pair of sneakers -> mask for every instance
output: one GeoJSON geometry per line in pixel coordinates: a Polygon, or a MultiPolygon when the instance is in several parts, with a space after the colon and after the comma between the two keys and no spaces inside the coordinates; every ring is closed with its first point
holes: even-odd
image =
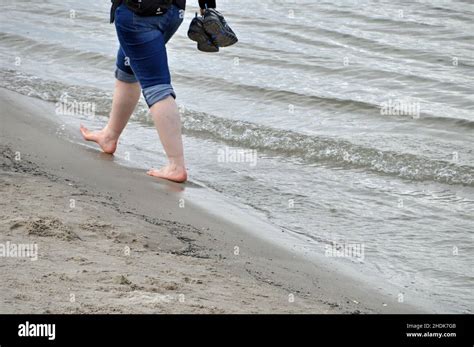
{"type": "Polygon", "coordinates": [[[198,43],[198,50],[205,52],[218,52],[220,47],[227,47],[239,42],[237,37],[225,20],[223,15],[215,9],[210,8],[205,10],[204,16],[200,17],[196,14],[196,16],[192,21],[188,33],[188,37],[192,40],[198,43]]]}

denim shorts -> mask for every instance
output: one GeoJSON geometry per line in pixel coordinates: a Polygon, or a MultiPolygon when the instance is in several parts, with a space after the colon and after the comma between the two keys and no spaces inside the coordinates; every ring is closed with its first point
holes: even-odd
{"type": "Polygon", "coordinates": [[[146,17],[137,15],[122,4],[117,9],[115,15],[115,25],[120,47],[118,51],[115,76],[118,80],[129,83],[139,82],[142,88],[145,99],[149,107],[171,95],[176,99],[176,95],[171,84],[171,78],[168,63],[166,45],[182,23],[184,15],[181,9],[174,5],[163,15],[146,17]]]}

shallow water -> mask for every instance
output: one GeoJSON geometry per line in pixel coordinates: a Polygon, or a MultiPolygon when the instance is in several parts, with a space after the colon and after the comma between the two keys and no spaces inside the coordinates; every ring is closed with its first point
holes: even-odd
{"type": "MultiPolygon", "coordinates": [[[[364,257],[337,257],[337,262],[351,265],[354,275],[368,273],[379,282],[396,288],[408,303],[412,292],[431,301],[433,310],[445,312],[473,312],[474,203],[474,4],[468,1],[406,1],[393,4],[387,1],[232,1],[220,0],[220,7],[239,36],[240,43],[217,54],[200,54],[186,36],[187,25],[196,7],[190,0],[185,22],[168,47],[174,83],[182,113],[188,162],[192,180],[248,208],[285,231],[299,235],[313,252],[327,255],[326,245],[364,245],[364,257]],[[244,149],[243,158],[231,157],[244,149]],[[402,114],[389,105],[403,107],[402,114]]],[[[109,1],[46,1],[26,1],[4,4],[0,17],[0,45],[1,87],[53,102],[90,103],[95,107],[95,118],[83,112],[58,117],[67,124],[83,123],[98,128],[105,123],[110,104],[116,46],[114,27],[108,24],[109,1]]],[[[145,108],[142,102],[125,133],[117,156],[126,164],[145,168],[162,164],[166,160],[145,108]]]]}

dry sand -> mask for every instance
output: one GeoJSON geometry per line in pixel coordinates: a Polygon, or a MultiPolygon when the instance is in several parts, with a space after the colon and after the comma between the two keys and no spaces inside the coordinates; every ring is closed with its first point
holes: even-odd
{"type": "Polygon", "coordinates": [[[111,157],[67,141],[56,133],[57,125],[45,117],[55,111],[53,105],[0,89],[0,244],[37,244],[39,260],[11,257],[0,257],[0,313],[381,313],[418,312],[412,306],[396,304],[396,298],[386,296],[333,270],[306,261],[256,237],[224,219],[212,216],[199,207],[188,203],[183,210],[178,203],[183,186],[150,179],[142,172],[117,165],[111,157]],[[241,248],[238,256],[234,254],[234,246],[241,248]]]}

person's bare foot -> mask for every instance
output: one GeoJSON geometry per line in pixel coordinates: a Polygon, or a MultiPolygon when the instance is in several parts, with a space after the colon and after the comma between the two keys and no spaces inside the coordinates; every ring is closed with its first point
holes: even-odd
{"type": "Polygon", "coordinates": [[[179,183],[183,183],[187,181],[187,173],[186,168],[175,165],[168,164],[168,165],[158,170],[153,168],[146,173],[151,176],[165,179],[171,181],[179,183]]]}
{"type": "Polygon", "coordinates": [[[118,136],[110,131],[106,128],[99,131],[93,132],[90,131],[82,125],[79,127],[83,137],[86,141],[90,141],[95,142],[101,147],[102,151],[108,154],[114,154],[117,148],[118,136]]]}

